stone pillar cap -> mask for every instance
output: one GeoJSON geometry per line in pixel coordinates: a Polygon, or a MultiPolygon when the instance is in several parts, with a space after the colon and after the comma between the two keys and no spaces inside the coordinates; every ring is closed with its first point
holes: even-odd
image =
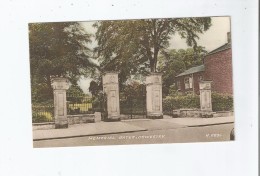
{"type": "Polygon", "coordinates": [[[149,75],[163,75],[163,73],[159,72],[153,72],[149,73],[149,75]]]}
{"type": "Polygon", "coordinates": [[[53,89],[67,90],[69,87],[69,82],[67,78],[63,77],[51,77],[51,85],[53,89]]]}
{"type": "Polygon", "coordinates": [[[101,73],[102,75],[109,74],[119,74],[119,72],[117,71],[106,71],[101,73]]]}
{"type": "Polygon", "coordinates": [[[214,81],[211,80],[203,80],[199,81],[199,83],[210,83],[214,81]]]}

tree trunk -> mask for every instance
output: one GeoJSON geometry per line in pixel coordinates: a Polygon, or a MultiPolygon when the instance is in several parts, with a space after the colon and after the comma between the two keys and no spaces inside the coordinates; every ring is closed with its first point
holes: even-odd
{"type": "Polygon", "coordinates": [[[49,96],[48,94],[49,98],[53,99],[53,89],[51,85],[51,80],[50,75],[45,76],[47,77],[47,81],[49,96]]]}
{"type": "Polygon", "coordinates": [[[155,48],[154,51],[153,57],[154,58],[150,59],[150,71],[152,72],[156,72],[157,62],[158,55],[159,51],[159,49],[155,48]]]}
{"type": "Polygon", "coordinates": [[[150,72],[156,72],[155,62],[154,59],[150,59],[150,72]]]}
{"type": "Polygon", "coordinates": [[[154,56],[154,72],[156,72],[157,62],[159,50],[156,48],[155,47],[154,56]]]}

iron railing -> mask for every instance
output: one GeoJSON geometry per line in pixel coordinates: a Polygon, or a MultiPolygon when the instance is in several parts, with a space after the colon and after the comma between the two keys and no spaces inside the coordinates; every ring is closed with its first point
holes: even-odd
{"type": "Polygon", "coordinates": [[[92,104],[92,98],[88,96],[85,94],[68,94],[67,97],[67,112],[69,115],[82,114],[88,114],[93,113],[92,104]]]}
{"type": "Polygon", "coordinates": [[[50,105],[33,105],[32,108],[32,122],[35,123],[49,122],[53,122],[54,120],[54,108],[53,104],[48,104],[50,105]]]}

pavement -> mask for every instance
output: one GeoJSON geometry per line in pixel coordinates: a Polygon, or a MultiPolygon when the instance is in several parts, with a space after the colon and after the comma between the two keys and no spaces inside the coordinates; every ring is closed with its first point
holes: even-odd
{"type": "Polygon", "coordinates": [[[218,125],[223,124],[234,123],[234,116],[223,117],[207,118],[171,118],[165,115],[163,119],[138,119],[124,120],[116,122],[106,122],[88,123],[82,124],[70,125],[69,128],[63,129],[51,129],[33,130],[33,141],[56,139],[64,138],[68,138],[88,136],[124,133],[143,131],[150,131],[166,129],[174,129],[191,127],[202,126],[218,125]]]}

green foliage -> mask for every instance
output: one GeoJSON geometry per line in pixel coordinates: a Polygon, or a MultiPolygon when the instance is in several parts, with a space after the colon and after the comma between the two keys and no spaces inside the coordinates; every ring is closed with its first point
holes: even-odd
{"type": "Polygon", "coordinates": [[[35,123],[45,122],[49,122],[54,120],[54,108],[52,99],[47,101],[33,104],[32,109],[32,122],[35,123]]]}
{"type": "Polygon", "coordinates": [[[233,96],[225,94],[221,94],[214,92],[212,94],[212,110],[215,111],[233,111],[233,96]]]}
{"type": "Polygon", "coordinates": [[[130,81],[132,82],[128,82],[123,88],[120,93],[120,112],[123,114],[135,114],[135,115],[139,114],[143,115],[146,109],[145,104],[146,106],[146,89],[145,85],[138,83],[140,82],[134,81],[130,81]]]}
{"type": "Polygon", "coordinates": [[[143,96],[143,92],[145,89],[146,88],[145,85],[139,83],[139,82],[132,80],[132,81],[126,84],[121,90],[121,95],[127,99],[129,97],[141,97],[143,96]]]}
{"type": "MultiPolygon", "coordinates": [[[[159,58],[158,67],[159,72],[163,73],[163,78],[162,76],[163,84],[163,96],[165,96],[169,94],[171,86],[176,82],[176,76],[189,68],[203,64],[203,58],[207,52],[201,47],[197,47],[197,49],[195,50],[191,48],[186,49],[186,50],[182,49],[178,50],[173,49],[171,50],[162,52],[159,58]]],[[[176,87],[175,90],[177,90],[176,87]]]]}
{"type": "Polygon", "coordinates": [[[83,90],[79,87],[81,86],[75,85],[71,85],[69,89],[67,90],[67,94],[76,95],[80,95],[84,94],[83,90]]]}
{"type": "Polygon", "coordinates": [[[67,92],[67,100],[68,104],[67,106],[68,110],[68,114],[72,115],[77,114],[85,114],[92,113],[92,98],[88,95],[83,92],[81,88],[77,85],[71,85],[67,92]]]}
{"type": "Polygon", "coordinates": [[[146,105],[145,101],[147,100],[143,99],[134,97],[131,98],[133,99],[121,100],[120,103],[120,112],[123,114],[128,114],[139,115],[143,115],[146,111],[146,106],[144,105],[146,105]]]}
{"type": "Polygon", "coordinates": [[[40,115],[36,113],[33,113],[32,116],[32,121],[33,123],[37,123],[46,122],[47,120],[46,116],[44,115],[40,115]]]}
{"type": "Polygon", "coordinates": [[[53,96],[52,92],[50,76],[63,76],[68,77],[73,84],[78,80],[81,75],[85,75],[89,72],[94,70],[95,65],[90,59],[91,51],[86,45],[92,41],[90,39],[91,35],[87,33],[84,29],[79,23],[71,22],[63,22],[59,23],[33,23],[29,24],[29,37],[30,59],[31,81],[33,102],[36,101],[40,102],[52,98],[53,96]]]}
{"type": "Polygon", "coordinates": [[[100,91],[102,91],[102,85],[100,85],[95,81],[91,80],[93,81],[90,82],[89,91],[92,95],[93,96],[97,96],[100,91]]]}
{"type": "Polygon", "coordinates": [[[73,104],[68,104],[68,113],[69,115],[82,114],[90,114],[94,113],[92,111],[92,103],[87,101],[86,102],[73,104]]]}
{"type": "Polygon", "coordinates": [[[105,112],[106,110],[106,95],[100,92],[101,93],[99,93],[95,96],[92,98],[92,103],[93,111],[100,112],[105,112]]]}
{"type": "Polygon", "coordinates": [[[52,99],[53,95],[52,89],[51,88],[47,83],[43,82],[39,82],[36,80],[32,78],[31,81],[31,92],[32,100],[33,104],[43,102],[45,102],[52,99]]]}
{"type": "Polygon", "coordinates": [[[53,121],[53,116],[52,114],[47,112],[43,114],[39,114],[34,112],[32,115],[32,121],[33,123],[37,123],[48,122],[53,121]]]}
{"type": "Polygon", "coordinates": [[[83,102],[86,98],[87,95],[85,94],[84,93],[82,89],[77,85],[71,85],[69,89],[68,89],[66,93],[67,93],[67,101],[70,103],[83,103],[83,102]]]}
{"type": "Polygon", "coordinates": [[[208,30],[211,25],[211,18],[185,18],[163,19],[151,19],[135,20],[113,21],[100,21],[93,26],[97,28],[96,39],[99,47],[95,48],[95,52],[101,63],[101,70],[106,71],[119,71],[119,78],[120,82],[125,82],[131,75],[140,74],[146,74],[149,72],[157,72],[157,62],[159,53],[166,49],[169,45],[170,38],[177,33],[186,40],[187,45],[197,48],[197,39],[199,39],[198,35],[208,30]]]}
{"type": "MultiPolygon", "coordinates": [[[[200,99],[199,95],[195,95],[190,93],[185,94],[181,94],[181,93],[176,92],[172,94],[163,99],[163,110],[166,111],[171,111],[175,109],[188,108],[196,109],[197,107],[199,110],[200,106],[200,99]]],[[[233,111],[233,97],[230,95],[222,94],[214,92],[212,94],[212,109],[214,112],[219,111],[233,111]]]]}
{"type": "Polygon", "coordinates": [[[170,111],[175,109],[188,108],[200,108],[200,99],[198,95],[190,94],[183,95],[179,94],[175,94],[174,96],[167,96],[167,97],[163,99],[163,110],[166,111],[170,111]]]}

